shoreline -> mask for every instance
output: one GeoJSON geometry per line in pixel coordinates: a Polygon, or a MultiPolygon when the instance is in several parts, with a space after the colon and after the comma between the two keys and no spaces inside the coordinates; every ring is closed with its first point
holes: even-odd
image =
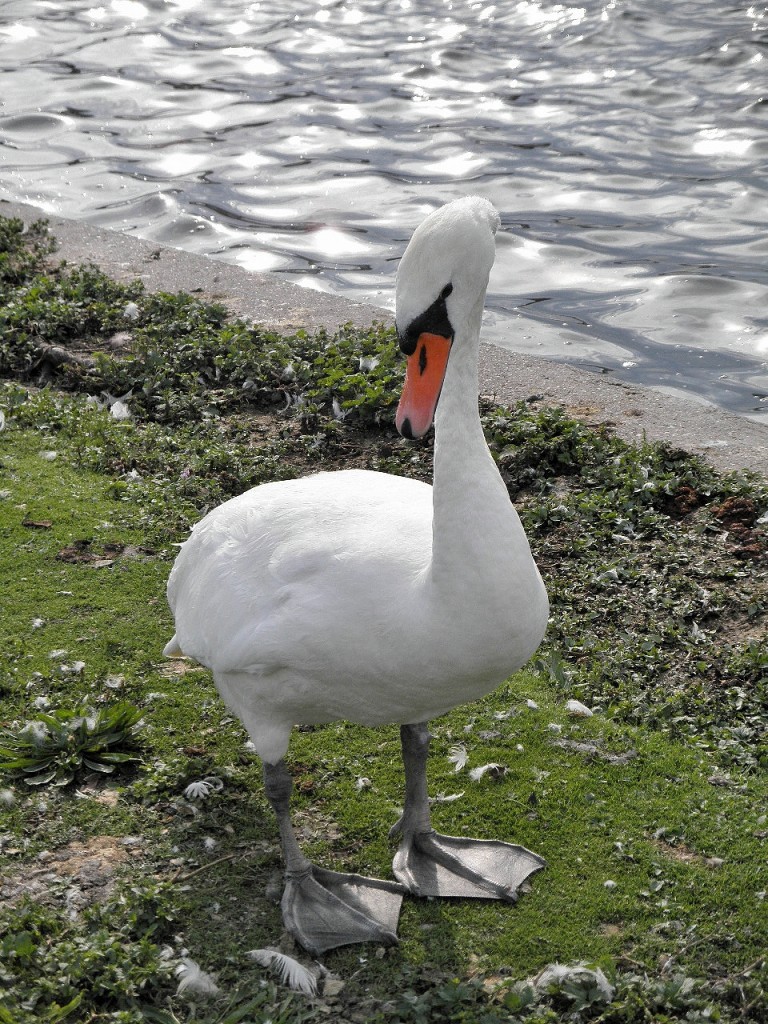
{"type": "MultiPolygon", "coordinates": [[[[682,398],[538,357],[511,352],[486,342],[481,347],[479,379],[481,393],[508,405],[535,396],[546,404],[563,406],[569,414],[590,425],[607,424],[622,438],[631,442],[664,441],[699,456],[721,471],[748,469],[768,477],[768,424],[723,410],[710,404],[682,398]]],[[[347,321],[364,328],[376,321],[392,324],[393,318],[389,311],[290,283],[279,275],[252,272],[213,258],[185,252],[134,236],[54,215],[28,204],[0,199],[0,216],[20,218],[26,224],[45,218],[58,243],[56,257],[75,264],[91,261],[117,280],[140,279],[148,291],[186,291],[202,299],[221,302],[236,315],[285,334],[322,328],[332,333],[347,321]]]]}

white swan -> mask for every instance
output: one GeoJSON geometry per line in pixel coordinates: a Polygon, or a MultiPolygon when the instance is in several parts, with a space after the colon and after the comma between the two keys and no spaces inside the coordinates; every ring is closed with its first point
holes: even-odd
{"type": "Polygon", "coordinates": [[[312,954],[359,940],[394,941],[403,889],[399,884],[325,871],[304,858],[293,834],[288,808],[292,783],[283,762],[292,726],[344,719],[367,725],[401,723],[406,789],[403,815],[392,831],[402,836],[393,871],[404,887],[415,894],[494,897],[514,901],[519,883],[544,864],[534,853],[506,843],[439,836],[431,828],[426,784],[427,720],[490,691],[526,662],[543,637],[548,613],[547,596],[522,527],[484,439],[478,410],[477,369],[480,324],[499,217],[487,200],[467,197],[433,212],[417,229],[401,261],[397,278],[396,322],[401,349],[408,355],[405,384],[395,421],[405,437],[422,437],[435,418],[434,486],[385,474],[352,469],[261,485],[221,505],[197,524],[177,557],[167,589],[177,631],[164,653],[189,655],[210,668],[221,696],[243,722],[264,765],[266,791],[277,817],[286,867],[283,915],[287,927],[312,954]]]}

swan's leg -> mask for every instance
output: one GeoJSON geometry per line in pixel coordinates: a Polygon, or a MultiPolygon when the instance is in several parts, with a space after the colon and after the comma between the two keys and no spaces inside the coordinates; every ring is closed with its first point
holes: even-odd
{"type": "Polygon", "coordinates": [[[402,753],[405,771],[405,802],[402,816],[390,834],[401,834],[401,842],[393,863],[394,874],[414,895],[490,898],[516,902],[518,888],[533,873],[545,865],[545,860],[523,847],[499,841],[477,840],[441,835],[432,830],[427,792],[426,767],[430,737],[426,723],[401,726],[402,753]]]}
{"type": "Polygon", "coordinates": [[[300,850],[290,819],[289,806],[293,783],[284,761],[273,764],[264,763],[264,776],[266,793],[277,819],[285,865],[286,883],[281,905],[285,927],[307,951],[317,956],[334,947],[361,942],[373,941],[386,944],[397,943],[396,930],[404,889],[396,883],[329,871],[312,864],[300,850]]]}

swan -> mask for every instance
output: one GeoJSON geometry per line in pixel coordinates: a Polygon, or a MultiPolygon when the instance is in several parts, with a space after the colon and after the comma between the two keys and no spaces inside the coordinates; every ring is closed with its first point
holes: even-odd
{"type": "Polygon", "coordinates": [[[394,422],[404,438],[420,438],[435,424],[434,485],[373,471],[345,470],[262,484],[220,505],[196,525],[180,549],[167,585],[176,631],[164,654],[191,657],[211,669],[219,694],[244,725],[263,764],[265,792],[277,818],[285,869],[282,909],[286,929],[314,956],[336,946],[365,941],[394,943],[403,894],[515,899],[521,882],[545,864],[539,856],[513,843],[442,836],[432,830],[427,792],[428,720],[489,692],[528,660],[543,638],[548,616],[547,594],[520,521],[484,439],[478,408],[477,367],[481,319],[500,217],[489,201],[469,196],[436,209],[417,227],[399,265],[396,286],[396,330],[406,361],[406,378],[394,422]],[[400,840],[392,866],[396,882],[331,871],[309,862],[299,847],[288,812],[292,781],[283,760],[294,724],[321,724],[343,719],[369,726],[400,724],[405,786],[403,813],[390,832],[400,840]]]}

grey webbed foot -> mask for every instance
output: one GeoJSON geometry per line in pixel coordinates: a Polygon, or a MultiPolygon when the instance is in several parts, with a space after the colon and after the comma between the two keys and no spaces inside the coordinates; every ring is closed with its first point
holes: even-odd
{"type": "Polygon", "coordinates": [[[528,877],[545,866],[545,860],[523,847],[497,840],[477,840],[438,834],[432,829],[427,791],[426,767],[430,737],[426,723],[401,726],[401,739],[406,784],[405,803],[402,816],[389,834],[402,836],[393,864],[394,874],[414,895],[485,898],[516,902],[518,890],[528,877]]]}
{"type": "Polygon", "coordinates": [[[314,865],[301,852],[290,820],[289,803],[293,783],[285,765],[282,761],[275,764],[263,763],[266,794],[276,814],[286,871],[286,883],[281,903],[285,927],[308,952],[317,956],[334,947],[361,942],[397,943],[396,932],[400,909],[405,890],[398,883],[331,871],[314,865]]]}
{"type": "Polygon", "coordinates": [[[322,955],[325,951],[339,946],[370,941],[388,945],[397,943],[396,931],[404,890],[398,883],[369,878],[356,874],[343,874],[311,865],[309,869],[296,876],[288,875],[281,905],[285,926],[302,946],[314,956],[322,955]]]}
{"type": "Polygon", "coordinates": [[[517,901],[519,888],[530,875],[544,867],[545,860],[521,846],[493,840],[480,840],[442,835],[431,831],[404,836],[393,863],[394,874],[411,893],[421,896],[459,897],[501,899],[513,903],[517,901]]]}

